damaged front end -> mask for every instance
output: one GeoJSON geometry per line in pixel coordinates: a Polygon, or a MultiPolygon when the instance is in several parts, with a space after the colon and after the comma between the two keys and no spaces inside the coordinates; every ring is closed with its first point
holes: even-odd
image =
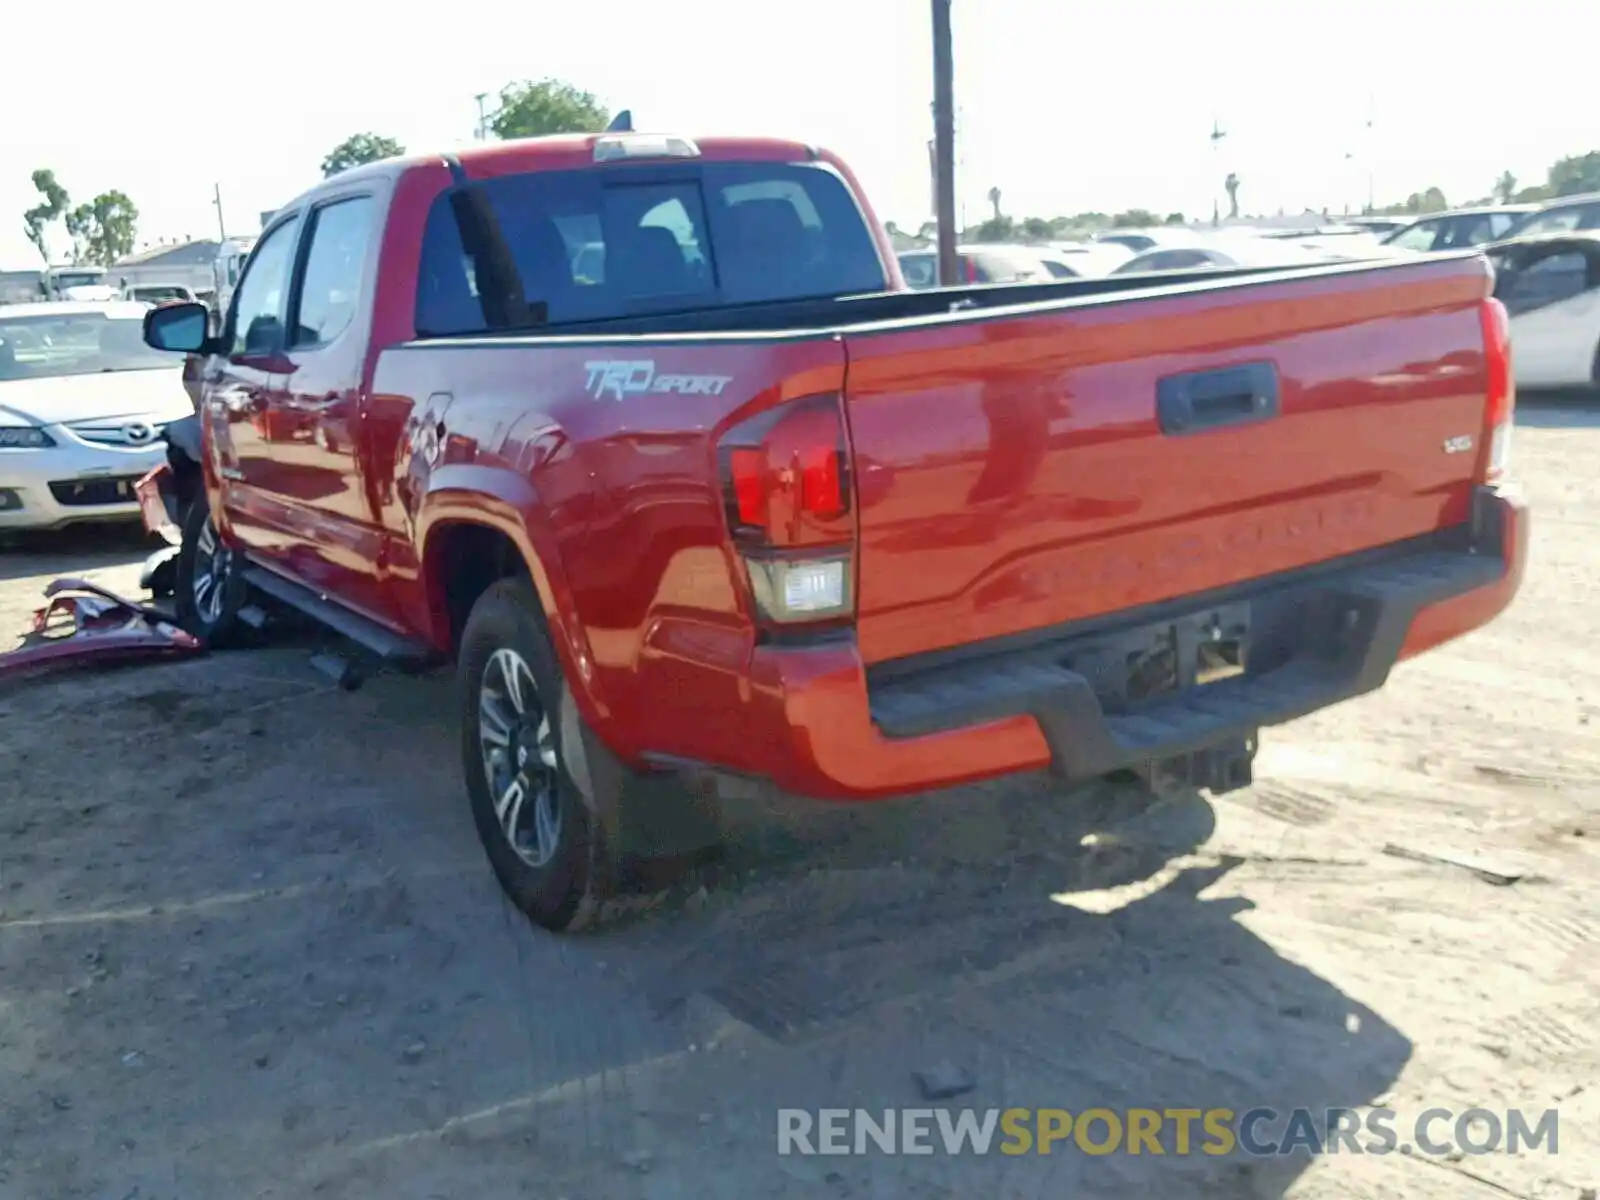
{"type": "Polygon", "coordinates": [[[172,595],[184,520],[189,506],[204,488],[201,464],[199,417],[185,417],[171,423],[162,433],[167,445],[167,461],[152,469],[134,485],[145,529],[168,544],[147,559],[141,572],[140,586],[158,598],[172,595]]]}

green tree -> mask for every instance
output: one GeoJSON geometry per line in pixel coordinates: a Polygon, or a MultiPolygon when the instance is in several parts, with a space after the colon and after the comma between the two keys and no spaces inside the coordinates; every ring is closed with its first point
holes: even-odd
{"type": "Polygon", "coordinates": [[[1493,194],[1500,203],[1511,203],[1513,198],[1517,193],[1517,177],[1509,170],[1505,170],[1498,177],[1493,188],[1493,194]]]}
{"type": "Polygon", "coordinates": [[[1027,239],[1033,241],[1044,241],[1049,239],[1053,233],[1051,222],[1039,217],[1029,217],[1023,221],[1021,227],[1022,235],[1027,239]]]}
{"type": "Polygon", "coordinates": [[[352,134],[332,150],[322,161],[321,168],[325,178],[330,177],[353,167],[402,155],[406,152],[404,146],[394,139],[370,132],[352,134]]]}
{"type": "Polygon", "coordinates": [[[70,202],[68,193],[57,181],[52,169],[40,169],[33,172],[31,178],[32,184],[41,197],[41,203],[25,211],[23,215],[25,234],[48,266],[49,256],[45,238],[46,229],[53,223],[66,215],[70,202]]]}
{"type": "Polygon", "coordinates": [[[1180,226],[1186,224],[1186,220],[1184,214],[1180,212],[1168,213],[1163,224],[1170,226],[1180,226]]]}
{"type": "Polygon", "coordinates": [[[115,189],[98,195],[92,200],[68,212],[65,217],[66,227],[74,242],[74,261],[110,266],[133,251],[138,215],[137,208],[126,194],[115,189]]]}
{"type": "Polygon", "coordinates": [[[1585,154],[1564,157],[1552,165],[1549,171],[1547,188],[1553,197],[1565,196],[1600,190],[1600,151],[1592,151],[1585,154]]]}
{"type": "Polygon", "coordinates": [[[1118,214],[1112,218],[1112,226],[1116,228],[1143,228],[1162,224],[1161,219],[1153,212],[1141,209],[1132,209],[1118,214]]]}
{"type": "Polygon", "coordinates": [[[1004,242],[1012,240],[1016,235],[1016,224],[1013,218],[1004,214],[985,220],[973,230],[963,231],[960,240],[982,242],[1004,242]]]}
{"type": "Polygon", "coordinates": [[[546,79],[509,84],[501,90],[499,108],[488,124],[494,134],[503,139],[532,137],[552,134],[601,131],[610,123],[611,113],[592,94],[560,80],[546,79]]]}

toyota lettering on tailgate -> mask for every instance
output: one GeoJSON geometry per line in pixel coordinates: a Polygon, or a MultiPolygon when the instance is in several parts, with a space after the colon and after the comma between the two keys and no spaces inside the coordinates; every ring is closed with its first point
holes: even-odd
{"type": "Polygon", "coordinates": [[[653,360],[586,361],[587,389],[596,399],[614,398],[619,401],[630,395],[643,394],[720,395],[731,380],[730,376],[712,375],[658,374],[653,360]]]}

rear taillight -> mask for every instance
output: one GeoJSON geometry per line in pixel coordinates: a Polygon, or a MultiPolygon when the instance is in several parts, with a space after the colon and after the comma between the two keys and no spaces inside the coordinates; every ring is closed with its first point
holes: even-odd
{"type": "Polygon", "coordinates": [[[838,394],[807,396],[764,412],[728,431],[718,446],[727,517],[734,545],[744,562],[756,608],[765,621],[785,625],[846,619],[853,613],[853,523],[845,425],[838,394]]]}
{"type": "Polygon", "coordinates": [[[969,258],[963,259],[966,283],[975,284],[980,282],[978,269],[975,260],[969,258]]]}
{"type": "Polygon", "coordinates": [[[1484,342],[1487,392],[1485,414],[1486,449],[1482,457],[1482,480],[1486,483],[1496,483],[1503,479],[1508,469],[1516,397],[1512,358],[1512,345],[1507,311],[1498,299],[1488,298],[1481,305],[1481,322],[1484,342]]]}

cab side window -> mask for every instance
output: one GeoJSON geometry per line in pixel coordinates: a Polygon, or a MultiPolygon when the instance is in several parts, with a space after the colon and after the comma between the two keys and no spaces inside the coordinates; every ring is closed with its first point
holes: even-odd
{"type": "Polygon", "coordinates": [[[354,319],[371,236],[374,204],[372,198],[364,196],[334,202],[317,209],[312,217],[309,248],[298,288],[289,346],[303,348],[329,344],[339,337],[354,319]]]}
{"type": "Polygon", "coordinates": [[[230,356],[259,355],[269,353],[281,345],[284,304],[300,219],[293,217],[268,232],[253,251],[235,296],[232,316],[229,325],[230,356]]]}

